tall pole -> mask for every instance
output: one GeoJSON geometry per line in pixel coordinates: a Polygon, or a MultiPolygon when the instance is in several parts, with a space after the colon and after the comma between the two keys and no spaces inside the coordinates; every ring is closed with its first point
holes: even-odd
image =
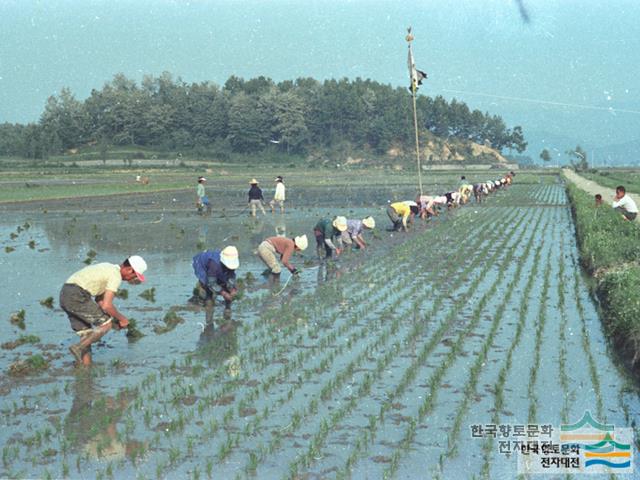
{"type": "Polygon", "coordinates": [[[421,171],[421,165],[419,143],[419,138],[417,118],[416,93],[417,85],[417,75],[414,64],[411,43],[413,41],[414,37],[411,31],[411,27],[409,27],[406,39],[408,43],[409,57],[409,63],[413,111],[413,115],[415,135],[416,158],[417,164],[420,196],[424,194],[423,189],[421,171]]]}

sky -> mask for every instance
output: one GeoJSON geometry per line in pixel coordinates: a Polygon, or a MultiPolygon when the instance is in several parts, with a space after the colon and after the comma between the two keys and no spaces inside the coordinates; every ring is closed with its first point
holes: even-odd
{"type": "Polygon", "coordinates": [[[521,0],[530,18],[528,23],[523,20],[516,0],[200,0],[0,0],[0,122],[37,122],[47,98],[67,86],[81,101],[120,72],[135,80],[167,71],[188,82],[211,81],[222,85],[231,74],[247,79],[263,75],[278,81],[300,77],[329,78],[366,78],[395,86],[408,85],[406,28],[412,26],[415,37],[413,48],[417,67],[430,75],[419,93],[463,100],[471,107],[503,116],[509,126],[521,125],[532,146],[527,153],[536,157],[546,141],[568,149],[572,141],[592,148],[640,141],[640,3],[636,0],[521,0]]]}

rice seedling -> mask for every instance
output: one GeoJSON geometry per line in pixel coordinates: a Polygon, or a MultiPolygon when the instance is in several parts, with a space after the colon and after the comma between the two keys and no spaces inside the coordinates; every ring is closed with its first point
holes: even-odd
{"type": "Polygon", "coordinates": [[[10,253],[16,250],[15,249],[15,248],[11,246],[5,246],[4,249],[6,253],[10,253]]]}
{"type": "Polygon", "coordinates": [[[16,326],[22,330],[26,329],[25,320],[26,313],[24,309],[22,309],[17,312],[12,313],[9,319],[11,324],[16,326]]]}
{"type": "Polygon", "coordinates": [[[22,345],[29,344],[36,344],[40,342],[40,338],[35,335],[22,335],[17,339],[10,342],[6,342],[0,345],[2,349],[12,350],[22,345]]]}
{"type": "Polygon", "coordinates": [[[40,305],[41,305],[52,310],[54,305],[54,301],[53,297],[50,296],[46,298],[39,301],[40,305]]]}
{"type": "Polygon", "coordinates": [[[145,290],[141,293],[138,296],[150,302],[155,302],[155,287],[152,287],[152,288],[145,290]]]}

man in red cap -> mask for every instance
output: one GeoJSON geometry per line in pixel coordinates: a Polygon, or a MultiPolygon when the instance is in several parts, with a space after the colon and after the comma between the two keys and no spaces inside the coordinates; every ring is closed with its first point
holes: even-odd
{"type": "Polygon", "coordinates": [[[147,265],[143,258],[137,255],[128,257],[121,265],[102,263],[88,266],[73,274],[64,284],[60,294],[60,306],[68,315],[72,328],[81,338],[80,342],[71,346],[70,350],[79,365],[87,366],[91,364],[91,345],[96,342],[112,328],[114,320],[119,328],[126,328],[129,323],[128,319],[115,308],[113,301],[123,279],[132,284],[142,283],[145,279],[143,273],[147,270],[147,265]]]}

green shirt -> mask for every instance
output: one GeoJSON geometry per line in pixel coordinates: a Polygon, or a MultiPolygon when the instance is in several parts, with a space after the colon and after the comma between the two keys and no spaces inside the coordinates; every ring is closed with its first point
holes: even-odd
{"type": "Polygon", "coordinates": [[[203,184],[199,183],[198,182],[197,189],[197,195],[200,199],[201,198],[205,196],[205,189],[203,184]]]}

